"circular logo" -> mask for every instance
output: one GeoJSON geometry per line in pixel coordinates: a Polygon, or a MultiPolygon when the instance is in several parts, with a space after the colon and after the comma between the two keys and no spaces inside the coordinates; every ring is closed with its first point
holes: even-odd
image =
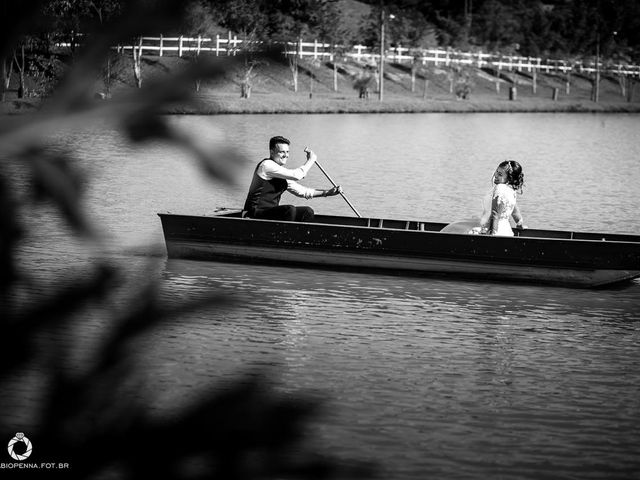
{"type": "Polygon", "coordinates": [[[18,432],[8,443],[8,452],[10,456],[16,460],[21,461],[27,459],[30,455],[32,451],[32,445],[28,438],[22,433],[18,432]],[[14,445],[20,442],[24,443],[26,450],[21,454],[14,452],[14,445]]]}

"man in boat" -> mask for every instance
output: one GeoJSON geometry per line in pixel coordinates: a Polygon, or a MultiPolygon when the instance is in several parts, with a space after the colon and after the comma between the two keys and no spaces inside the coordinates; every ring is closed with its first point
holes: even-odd
{"type": "Polygon", "coordinates": [[[270,157],[259,162],[255,169],[244,207],[247,216],[251,218],[305,222],[314,220],[314,212],[312,208],[305,206],[279,205],[282,192],[287,191],[299,197],[309,199],[317,197],[326,197],[340,194],[342,190],[340,186],[325,190],[306,187],[297,182],[304,178],[317,159],[316,154],[307,148],[305,148],[307,159],[303,165],[295,169],[286,168],[286,164],[289,157],[289,149],[290,141],[282,136],[275,136],[270,139],[269,145],[270,157]]]}

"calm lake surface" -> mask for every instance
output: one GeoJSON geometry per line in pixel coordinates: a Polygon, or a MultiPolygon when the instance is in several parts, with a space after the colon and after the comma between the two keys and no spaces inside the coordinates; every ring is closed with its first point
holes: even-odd
{"type": "MultiPolygon", "coordinates": [[[[194,161],[176,149],[156,143],[137,150],[106,124],[92,125],[81,131],[51,132],[52,148],[72,148],[87,178],[86,207],[105,239],[104,245],[90,249],[69,239],[53,211],[45,206],[25,222],[35,230],[21,251],[24,267],[44,290],[69,272],[79,273],[99,256],[121,268],[129,276],[114,302],[124,305],[130,288],[151,278],[161,281],[161,298],[167,305],[220,292],[237,299],[237,306],[192,313],[163,327],[144,340],[138,359],[149,391],[135,393],[148,397],[153,409],[163,413],[209,385],[224,385],[246,372],[266,371],[275,387],[286,392],[312,392],[327,403],[310,432],[322,451],[346,458],[379,460],[385,479],[464,478],[640,478],[640,281],[612,289],[591,291],[551,287],[331,272],[166,259],[157,212],[208,214],[220,207],[241,208],[255,163],[267,155],[268,138],[280,134],[292,139],[290,166],[300,165],[306,144],[317,152],[321,164],[363,216],[448,222],[480,215],[482,197],[491,187],[491,176],[499,161],[512,158],[524,165],[525,191],[518,201],[528,227],[640,234],[640,115],[563,114],[396,114],[386,115],[246,115],[171,118],[204,140],[238,148],[250,161],[239,166],[237,186],[208,181],[194,161]]],[[[106,312],[91,311],[77,329],[79,357],[105,329],[106,312]]],[[[353,215],[341,197],[307,201],[288,196],[286,203],[309,204],[319,213],[353,215]]],[[[21,415],[25,426],[34,421],[28,408],[36,385],[26,385],[21,415]]],[[[330,184],[315,167],[303,183],[323,189],[330,184]]],[[[21,169],[3,161],[21,183],[21,169]]],[[[21,293],[26,301],[38,294],[38,287],[21,293]]]]}

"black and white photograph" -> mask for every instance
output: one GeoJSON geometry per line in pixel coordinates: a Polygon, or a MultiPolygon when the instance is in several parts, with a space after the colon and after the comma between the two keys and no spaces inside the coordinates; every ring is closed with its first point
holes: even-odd
{"type": "Polygon", "coordinates": [[[640,1],[629,0],[0,0],[0,479],[167,480],[363,479],[404,480],[640,480],[640,1]]]}

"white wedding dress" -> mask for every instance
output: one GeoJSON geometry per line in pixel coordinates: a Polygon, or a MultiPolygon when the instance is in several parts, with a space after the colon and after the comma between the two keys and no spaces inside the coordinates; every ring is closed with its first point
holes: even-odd
{"type": "Polygon", "coordinates": [[[493,208],[498,218],[498,225],[495,235],[506,236],[513,236],[513,231],[509,220],[516,205],[516,193],[511,186],[504,184],[497,184],[482,200],[483,213],[480,220],[462,221],[452,223],[443,228],[440,232],[450,233],[487,234],[490,227],[490,221],[493,208]]]}
{"type": "Polygon", "coordinates": [[[516,205],[516,194],[512,187],[506,184],[497,184],[489,195],[483,199],[483,213],[479,227],[475,227],[468,233],[485,233],[490,227],[490,223],[492,211],[497,215],[498,223],[495,235],[506,236],[513,236],[513,231],[509,220],[516,205]]]}

